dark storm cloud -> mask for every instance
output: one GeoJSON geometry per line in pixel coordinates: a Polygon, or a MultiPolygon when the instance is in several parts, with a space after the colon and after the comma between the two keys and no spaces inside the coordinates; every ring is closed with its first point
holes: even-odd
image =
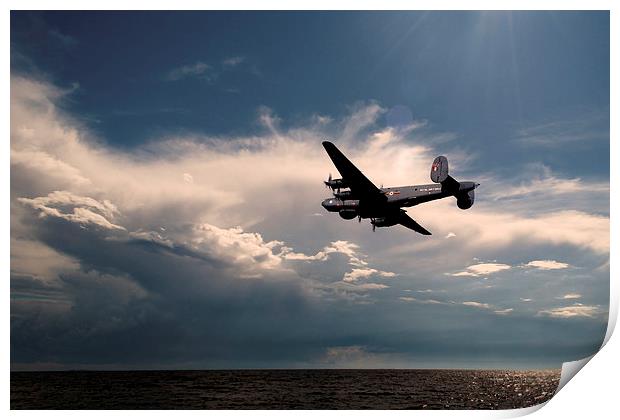
{"type": "Polygon", "coordinates": [[[56,362],[124,363],[148,365],[164,358],[172,360],[208,360],[212,357],[224,358],[228,343],[251,341],[253,335],[268,337],[292,328],[297,313],[306,311],[303,294],[298,285],[283,278],[250,279],[241,286],[230,265],[204,255],[183,251],[181,247],[169,248],[148,241],[119,237],[109,237],[108,232],[84,228],[66,221],[49,219],[37,226],[36,237],[49,246],[65,254],[79,258],[81,271],[63,274],[61,290],[72,306],[43,337],[56,343],[50,348],[36,339],[41,324],[32,332],[30,320],[15,320],[13,327],[13,352],[16,362],[52,356],[56,362]],[[113,284],[112,279],[125,278],[125,283],[113,284]],[[24,353],[22,346],[29,342],[31,351],[24,353]],[[41,354],[31,354],[38,348],[41,354]]]}
{"type": "MultiPolygon", "coordinates": [[[[229,265],[182,252],[173,252],[167,247],[143,240],[109,237],[108,232],[80,226],[63,220],[48,219],[38,225],[35,236],[48,246],[80,260],[81,271],[61,275],[63,298],[71,300],[71,307],[64,313],[55,315],[39,308],[39,312],[54,319],[37,322],[30,317],[14,320],[12,328],[12,355],[15,364],[45,360],[68,366],[81,364],[150,367],[161,365],[194,367],[307,365],[321,360],[327,347],[361,346],[368,352],[404,363],[414,363],[420,358],[441,364],[451,359],[475,364],[496,357],[525,363],[533,358],[547,364],[559,363],[563,358],[589,354],[598,344],[602,326],[597,320],[572,322],[525,316],[498,318],[476,308],[466,308],[467,317],[458,322],[461,309],[455,306],[419,305],[404,302],[390,306],[390,313],[384,313],[385,306],[378,305],[367,311],[358,311],[354,305],[334,307],[321,302],[301,289],[301,279],[275,273],[266,278],[241,280],[228,270],[229,265]],[[396,320],[435,317],[432,328],[413,323],[409,326],[396,320]],[[568,325],[588,333],[576,337],[566,329],[568,325]]],[[[20,313],[20,303],[16,301],[15,315],[20,313]]],[[[30,303],[22,302],[22,308],[30,303]]]]}

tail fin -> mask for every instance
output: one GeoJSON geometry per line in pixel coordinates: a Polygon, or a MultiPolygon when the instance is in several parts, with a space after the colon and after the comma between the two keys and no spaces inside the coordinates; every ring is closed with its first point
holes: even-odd
{"type": "Polygon", "coordinates": [[[431,167],[430,177],[433,182],[440,183],[442,184],[442,188],[448,191],[453,192],[451,191],[458,192],[460,185],[458,181],[457,181],[449,175],[449,170],[448,161],[445,156],[439,156],[435,158],[431,167]]]}
{"type": "Polygon", "coordinates": [[[434,159],[431,169],[430,177],[433,182],[439,183],[443,183],[448,177],[448,159],[444,156],[439,156],[434,159]]]}

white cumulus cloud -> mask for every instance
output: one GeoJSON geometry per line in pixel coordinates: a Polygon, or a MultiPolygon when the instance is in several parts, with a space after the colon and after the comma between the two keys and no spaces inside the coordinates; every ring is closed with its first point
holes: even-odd
{"type": "Polygon", "coordinates": [[[113,229],[126,230],[123,226],[112,223],[109,219],[113,219],[118,213],[117,207],[107,200],[99,201],[92,198],[76,195],[66,191],[55,191],[44,197],[28,198],[18,198],[18,201],[39,211],[42,217],[49,216],[60,218],[81,224],[92,224],[109,229],[113,229]]]}
{"type": "Polygon", "coordinates": [[[570,267],[569,264],[552,260],[535,260],[527,263],[526,266],[536,268],[542,270],[551,270],[562,269],[570,267]]]}
{"type": "Polygon", "coordinates": [[[565,296],[558,297],[558,299],[578,299],[582,297],[582,295],[577,293],[569,293],[567,294],[563,295],[565,296]]]}
{"type": "Polygon", "coordinates": [[[599,306],[595,305],[585,305],[578,303],[573,305],[555,308],[544,310],[539,311],[537,315],[547,316],[555,318],[571,318],[580,317],[591,318],[595,317],[603,312],[599,306]]]}
{"type": "Polygon", "coordinates": [[[396,274],[392,272],[381,271],[373,268],[355,268],[351,271],[344,274],[343,281],[345,282],[352,283],[356,282],[360,279],[370,277],[371,275],[375,275],[383,277],[394,277],[396,274]]]}
{"type": "Polygon", "coordinates": [[[461,305],[469,306],[486,309],[491,309],[492,307],[493,306],[487,303],[483,303],[475,301],[466,301],[461,303],[463,304],[461,305]]]}
{"type": "Polygon", "coordinates": [[[483,276],[495,273],[513,268],[510,265],[497,263],[481,263],[468,266],[465,270],[451,274],[453,276],[469,276],[476,277],[483,276]]]}
{"type": "Polygon", "coordinates": [[[494,310],[494,313],[500,315],[507,315],[513,312],[513,308],[505,308],[507,309],[498,310],[494,310]]]}

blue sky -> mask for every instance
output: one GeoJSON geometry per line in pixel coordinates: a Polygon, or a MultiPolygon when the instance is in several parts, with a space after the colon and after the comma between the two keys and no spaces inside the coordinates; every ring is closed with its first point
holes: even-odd
{"type": "MultiPolygon", "coordinates": [[[[288,125],[313,113],[340,115],[354,102],[373,100],[390,107],[406,106],[417,119],[426,119],[443,131],[456,132],[490,164],[508,157],[526,159],[527,150],[512,148],[500,139],[517,136],[520,130],[554,121],[583,122],[583,130],[605,138],[608,131],[609,87],[609,19],[607,13],[587,12],[477,12],[285,13],[235,13],[155,12],[135,14],[108,12],[94,14],[57,12],[42,14],[13,14],[12,43],[30,59],[27,64],[14,59],[14,68],[26,68],[32,61],[58,85],[68,87],[78,82],[80,88],[69,105],[110,143],[124,147],[183,130],[223,134],[252,132],[257,108],[264,104],[275,110],[288,125]],[[189,73],[171,82],[168,77],[175,69],[190,68],[200,63],[209,67],[198,74],[189,73]],[[234,58],[241,59],[237,65],[224,64],[234,58]]],[[[600,147],[574,148],[544,160],[559,166],[568,161],[590,175],[608,172],[608,163],[594,158],[607,151],[605,144],[600,147]]]]}
{"type": "Polygon", "coordinates": [[[601,343],[606,325],[609,272],[609,14],[605,12],[332,12],[318,13],[256,12],[12,12],[11,17],[11,63],[12,361],[15,368],[88,366],[143,367],[549,367],[590,354],[601,343]],[[319,144],[325,137],[334,140],[377,185],[426,183],[433,156],[447,155],[455,178],[481,181],[475,207],[463,213],[449,200],[411,209],[410,214],[435,234],[427,240],[399,228],[377,230],[324,213],[319,203],[327,194],[320,181],[334,170],[319,144]],[[183,350],[158,336],[158,330],[177,338],[183,350]]]}

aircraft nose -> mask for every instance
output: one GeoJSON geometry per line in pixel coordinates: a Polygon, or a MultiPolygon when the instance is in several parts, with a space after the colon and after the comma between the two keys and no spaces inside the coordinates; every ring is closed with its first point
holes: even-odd
{"type": "Polygon", "coordinates": [[[480,187],[480,183],[475,183],[475,187],[476,189],[479,185],[480,187]]]}

